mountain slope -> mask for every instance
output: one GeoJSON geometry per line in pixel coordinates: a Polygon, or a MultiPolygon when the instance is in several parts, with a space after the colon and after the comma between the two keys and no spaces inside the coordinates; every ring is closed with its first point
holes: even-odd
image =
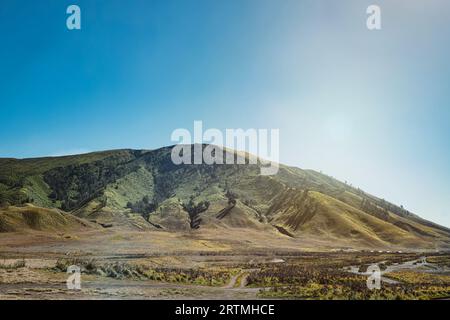
{"type": "Polygon", "coordinates": [[[260,176],[260,164],[232,165],[174,165],[170,159],[171,147],[154,150],[120,150],[65,157],[18,160],[14,159],[0,159],[0,203],[18,205],[29,202],[37,206],[48,208],[60,208],[82,218],[138,229],[185,231],[203,228],[220,229],[245,228],[267,232],[276,232],[283,237],[309,237],[327,241],[336,246],[440,248],[450,247],[450,230],[421,218],[407,210],[320,173],[281,165],[278,175],[272,176],[260,176]]]}

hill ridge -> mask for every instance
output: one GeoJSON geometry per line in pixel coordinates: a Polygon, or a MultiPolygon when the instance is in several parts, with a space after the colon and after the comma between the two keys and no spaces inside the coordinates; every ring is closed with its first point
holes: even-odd
{"type": "Polygon", "coordinates": [[[169,230],[188,230],[194,226],[198,228],[247,227],[263,230],[267,227],[278,228],[298,237],[306,235],[344,243],[351,242],[368,246],[377,244],[399,246],[417,245],[427,247],[450,247],[450,229],[426,220],[396,205],[314,170],[306,170],[281,164],[277,176],[260,176],[259,171],[260,164],[232,165],[174,165],[170,157],[172,146],[151,150],[117,149],[70,156],[24,159],[0,159],[0,206],[34,203],[37,207],[61,209],[84,218],[102,220],[114,224],[114,219],[122,221],[127,219],[140,226],[147,224],[150,229],[156,226],[169,230]],[[238,206],[225,209],[233,201],[238,201],[238,206]],[[227,209],[227,214],[218,220],[217,215],[227,209]],[[191,201],[191,210],[185,206],[191,201]]]}

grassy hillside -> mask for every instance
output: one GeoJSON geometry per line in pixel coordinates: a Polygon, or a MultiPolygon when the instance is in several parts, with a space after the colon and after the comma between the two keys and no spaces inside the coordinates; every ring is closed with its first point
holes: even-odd
{"type": "Polygon", "coordinates": [[[450,246],[450,230],[427,221],[402,208],[328,176],[315,171],[282,166],[276,176],[260,176],[260,165],[174,165],[170,159],[171,147],[150,151],[123,150],[100,152],[75,156],[18,160],[14,159],[0,159],[0,205],[20,205],[24,203],[33,203],[37,206],[48,208],[58,208],[82,217],[124,225],[136,226],[140,229],[151,228],[173,230],[185,230],[201,228],[249,228],[264,231],[278,232],[284,236],[295,237],[310,236],[332,241],[336,243],[357,244],[369,247],[380,246],[400,246],[443,247],[450,246]]]}
{"type": "Polygon", "coordinates": [[[48,192],[51,188],[45,178],[51,176],[60,170],[70,170],[74,168],[81,168],[89,165],[93,163],[105,163],[118,164],[133,160],[139,152],[128,150],[115,150],[70,156],[58,157],[52,157],[29,159],[0,159],[0,205],[11,204],[21,204],[29,202],[34,202],[38,205],[46,207],[60,207],[61,203],[57,199],[53,199],[48,192]]]}
{"type": "Polygon", "coordinates": [[[71,230],[76,230],[93,228],[94,226],[70,214],[54,209],[39,208],[32,205],[27,205],[22,207],[11,207],[0,209],[0,232],[12,232],[34,230],[38,231],[57,232],[61,232],[71,230]]]}

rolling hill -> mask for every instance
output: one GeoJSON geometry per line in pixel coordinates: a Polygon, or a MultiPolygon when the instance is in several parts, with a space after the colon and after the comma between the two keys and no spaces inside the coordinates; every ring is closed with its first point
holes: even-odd
{"type": "Polygon", "coordinates": [[[16,232],[32,230],[57,233],[58,232],[82,230],[87,230],[94,227],[92,224],[63,211],[56,209],[39,208],[29,204],[19,207],[11,206],[7,208],[0,208],[0,232],[16,232]]]}
{"type": "MultiPolygon", "coordinates": [[[[99,224],[141,230],[164,230],[176,232],[194,231],[200,229],[216,230],[251,229],[262,233],[266,232],[277,233],[280,237],[317,239],[328,242],[336,247],[381,248],[408,248],[441,249],[450,247],[450,230],[446,228],[425,220],[403,208],[318,172],[281,165],[278,174],[273,176],[260,176],[260,164],[232,165],[174,165],[170,157],[172,146],[155,150],[117,150],[62,157],[27,159],[0,159],[0,227],[0,233],[28,227],[35,228],[23,215],[23,211],[39,211],[45,218],[40,219],[39,228],[64,228],[75,223],[70,220],[95,222],[99,224]]],[[[240,154],[234,156],[249,156],[240,154]]]]}

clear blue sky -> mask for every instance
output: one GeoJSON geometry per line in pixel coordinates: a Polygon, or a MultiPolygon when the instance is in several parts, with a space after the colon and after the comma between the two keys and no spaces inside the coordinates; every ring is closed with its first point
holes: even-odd
{"type": "Polygon", "coordinates": [[[192,128],[194,120],[203,120],[206,127],[225,128],[280,128],[281,161],[288,164],[322,171],[406,207],[424,217],[450,227],[450,2],[446,0],[375,1],[355,0],[227,0],[191,1],[43,0],[1,0],[0,8],[0,157],[27,157],[64,154],[118,148],[154,148],[170,144],[170,133],[177,128],[192,128]],[[382,31],[370,32],[366,29],[366,7],[374,2],[382,8],[382,31]],[[82,31],[68,31],[65,26],[66,7],[77,3],[82,9],[82,31]]]}

